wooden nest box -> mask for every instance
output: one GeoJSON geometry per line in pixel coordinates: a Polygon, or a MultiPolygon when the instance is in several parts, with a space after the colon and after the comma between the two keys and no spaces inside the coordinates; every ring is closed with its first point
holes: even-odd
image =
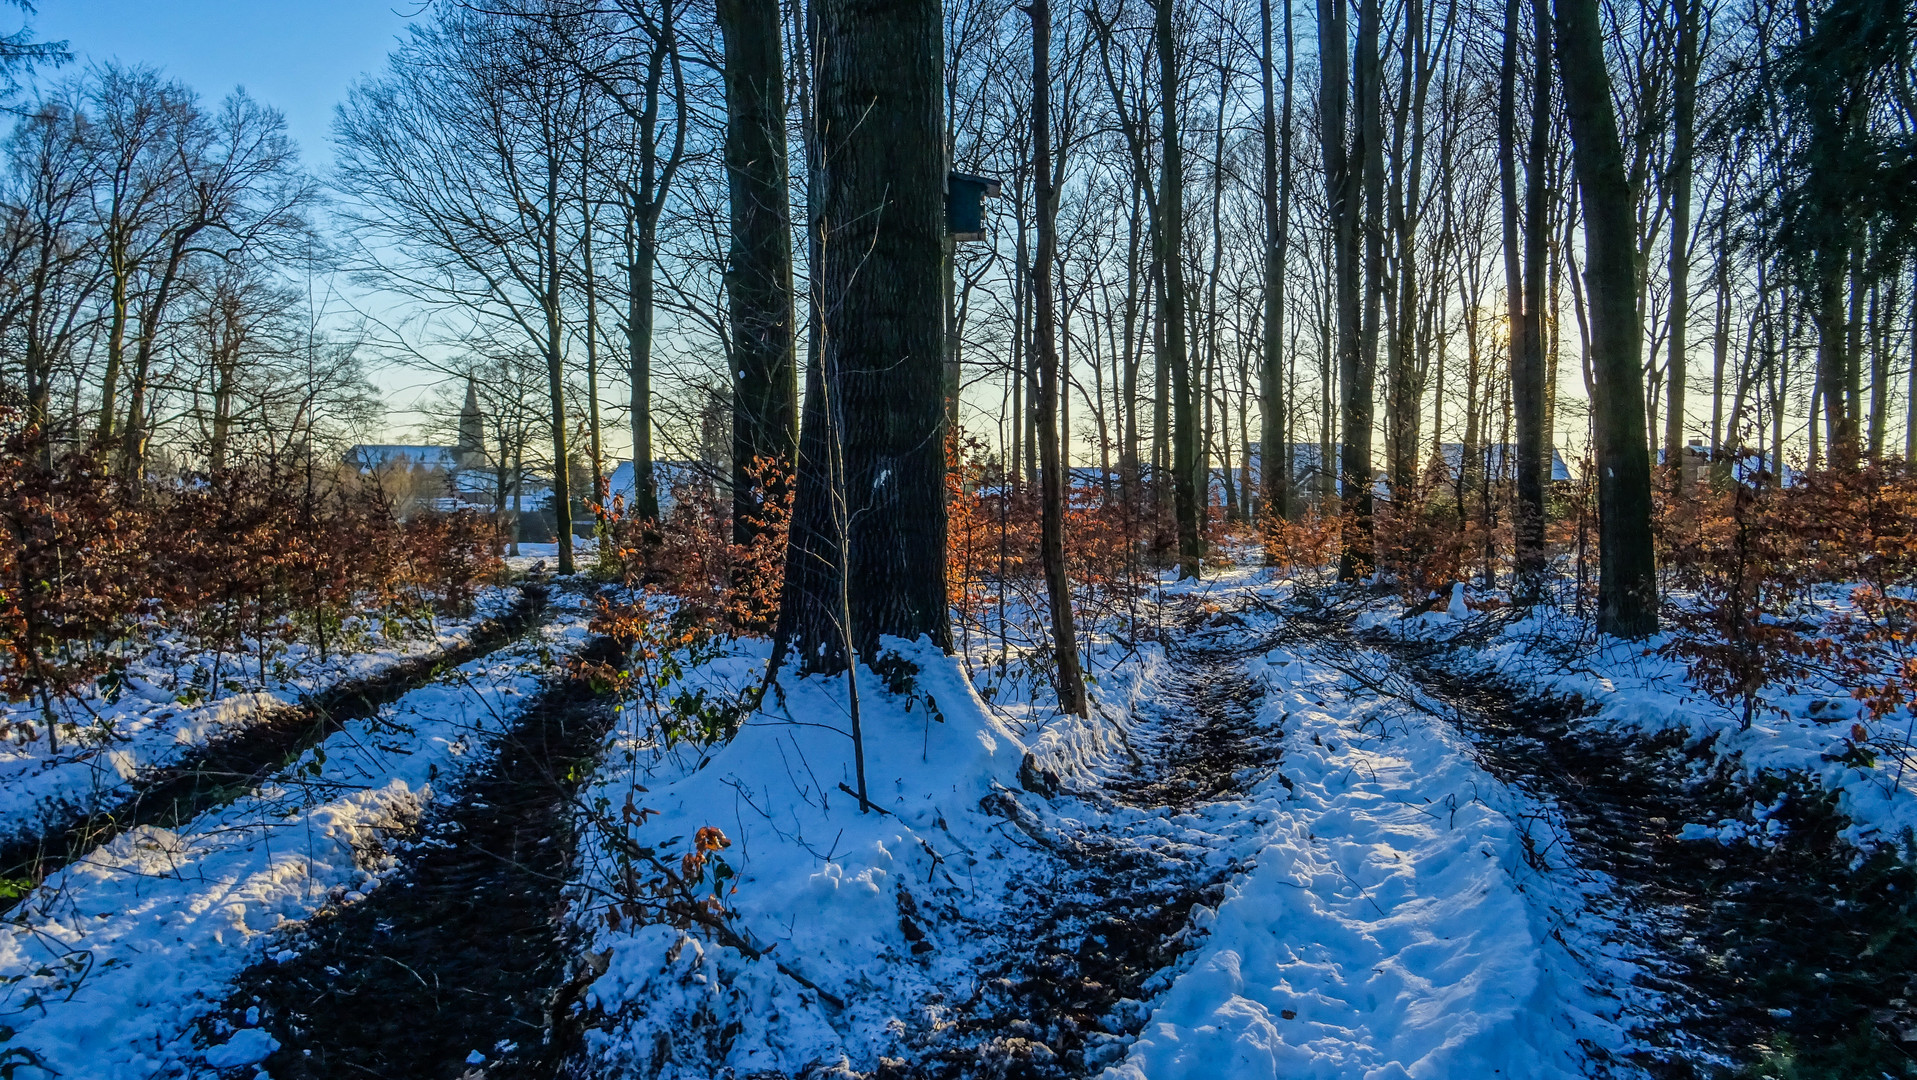
{"type": "Polygon", "coordinates": [[[951,171],[948,176],[948,184],[946,204],[948,233],[955,242],[974,242],[986,240],[983,199],[988,196],[996,198],[1001,195],[1000,182],[994,179],[951,171]]]}

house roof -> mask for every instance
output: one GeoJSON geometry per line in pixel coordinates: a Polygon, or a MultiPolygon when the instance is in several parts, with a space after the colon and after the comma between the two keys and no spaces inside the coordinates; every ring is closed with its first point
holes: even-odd
{"type": "MultiPolygon", "coordinates": [[[[1488,444],[1476,451],[1477,461],[1487,474],[1501,480],[1513,479],[1516,456],[1516,444],[1511,443],[1488,444]]],[[[1460,443],[1442,443],[1439,449],[1448,475],[1455,477],[1464,458],[1464,445],[1460,443]]],[[[1553,446],[1549,482],[1568,482],[1573,479],[1567,463],[1553,446]]]]}
{"type": "Polygon", "coordinates": [[[413,467],[449,470],[457,467],[460,451],[457,447],[412,444],[359,444],[350,448],[346,455],[346,462],[364,470],[374,469],[398,464],[402,461],[413,467]]]}

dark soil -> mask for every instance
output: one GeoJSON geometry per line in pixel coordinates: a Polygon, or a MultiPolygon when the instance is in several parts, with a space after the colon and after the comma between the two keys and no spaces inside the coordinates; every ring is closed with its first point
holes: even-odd
{"type": "Polygon", "coordinates": [[[1613,877],[1621,934],[1628,934],[1643,954],[1644,982],[1661,996],[1659,1014],[1642,1018],[1638,1034],[1648,1047],[1625,1062],[1597,1063],[1609,1072],[1644,1072],[1660,1080],[1731,1076],[1832,1077],[1917,1076],[1903,1033],[1917,1034],[1917,917],[1917,871],[1886,849],[1865,859],[1837,838],[1844,822],[1829,795],[1773,779],[1753,787],[1714,769],[1706,751],[1685,748],[1679,738],[1625,739],[1580,726],[1583,703],[1529,696],[1516,687],[1448,672],[1438,656],[1416,646],[1386,645],[1426,689],[1452,706],[1455,720],[1476,742],[1485,766],[1507,783],[1555,803],[1572,837],[1571,861],[1613,877]],[[1788,830],[1771,847],[1675,839],[1685,822],[1753,821],[1752,807],[1772,801],[1786,795],[1777,817],[1788,830]]]}
{"type": "MultiPolygon", "coordinates": [[[[242,732],[206,746],[176,764],[141,775],[130,799],[114,809],[77,818],[38,837],[0,846],[0,878],[39,881],[129,829],[145,825],[173,828],[249,792],[348,722],[376,715],[379,709],[449,669],[501,648],[531,625],[545,605],[546,593],[542,585],[528,584],[514,610],[504,618],[481,623],[463,646],[409,660],[370,678],[344,683],[303,701],[301,705],[278,708],[242,732]]],[[[18,900],[0,902],[0,914],[18,900]]]]}
{"type": "MultiPolygon", "coordinates": [[[[574,946],[564,929],[562,892],[572,855],[572,795],[588,773],[612,718],[609,700],[564,677],[543,691],[499,745],[493,761],[425,831],[426,840],[402,856],[403,868],[365,901],[318,916],[294,943],[301,955],[284,963],[264,962],[242,975],[223,1015],[233,1024],[252,1006],[281,1047],[263,1066],[278,1080],[361,1077],[419,1080],[477,1075],[492,1077],[554,1076],[571,1036],[552,1037],[555,1004],[574,946]],[[486,1061],[468,1063],[476,1050],[486,1061]]],[[[602,640],[587,658],[610,659],[613,647],[602,640]]]]}
{"type": "MultiPolygon", "coordinates": [[[[1024,925],[991,929],[1017,935],[1003,951],[1004,963],[981,978],[977,998],[964,1004],[956,1025],[914,1063],[888,1062],[875,1076],[943,1080],[1060,1080],[1097,1075],[1147,1019],[1142,1009],[1120,1008],[1121,1001],[1148,999],[1144,984],[1196,943],[1187,926],[1193,905],[1219,903],[1225,879],[1242,867],[1206,867],[1199,853],[1172,843],[1152,848],[1113,830],[1093,830],[1076,834],[1047,833],[1007,794],[985,809],[1012,817],[1060,857],[1049,880],[1022,882],[1014,905],[1032,913],[1024,925]]],[[[1224,613],[1213,625],[1197,626],[1192,615],[1172,661],[1176,672],[1159,701],[1156,718],[1133,731],[1138,769],[1095,794],[1124,805],[1185,811],[1244,790],[1246,776],[1263,777],[1278,766],[1278,732],[1254,724],[1263,690],[1243,670],[1244,649],[1208,640],[1215,629],[1230,630],[1236,620],[1224,613]]],[[[1026,782],[1044,795],[1048,778],[1036,777],[1026,782]]]]}

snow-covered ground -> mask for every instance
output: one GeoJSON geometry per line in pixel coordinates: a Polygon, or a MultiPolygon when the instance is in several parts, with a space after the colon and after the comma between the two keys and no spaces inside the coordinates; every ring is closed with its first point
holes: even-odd
{"type": "MultiPolygon", "coordinates": [[[[1526,858],[1527,846],[1551,848],[1552,817],[1475,766],[1467,743],[1417,703],[1386,696],[1300,646],[1257,647],[1244,666],[1265,691],[1255,722],[1283,745],[1277,769],[1246,776],[1236,792],[1184,813],[1117,804],[1101,788],[1136,769],[1129,745],[1183,658],[1151,643],[1105,655],[1092,720],[1024,725],[1043,709],[986,705],[959,660],[918,643],[893,645],[919,671],[914,687],[892,694],[869,668],[858,672],[867,776],[879,813],[864,813],[840,785],[855,785],[845,680],[785,679],[785,698],[709,754],[659,748],[644,710],[630,709],[593,789],[604,805],[658,812],[631,835],[675,863],[700,827],[720,827],[731,840],[733,925],[768,956],[755,960],[700,933],[666,925],[632,926],[599,903],[584,910],[600,975],[587,992],[589,1066],[596,1074],[672,1079],[788,1074],[835,1063],[862,1074],[937,1047],[1007,950],[1021,948],[1019,886],[1055,876],[1071,836],[1112,836],[1145,848],[1176,848],[1213,870],[1233,869],[1220,904],[1193,909],[1185,957],[1144,985],[1151,1001],[1119,1003],[1096,1050],[1110,1080],[1179,1078],[1578,1076],[1586,1056],[1579,1040],[1614,1048],[1627,1040],[1601,987],[1627,982],[1626,967],[1564,913],[1602,880],[1559,874],[1526,858]],[[1025,789],[1037,769],[1063,778],[1066,791],[1051,798],[1025,789]]],[[[1165,590],[1170,602],[1206,603],[1240,613],[1239,642],[1271,641],[1274,616],[1244,616],[1243,594],[1274,589],[1261,572],[1239,571],[1214,582],[1165,590]]],[[[746,646],[692,676],[734,690],[756,678],[764,652],[746,646]]],[[[586,895],[617,894],[607,838],[587,835],[586,895]]]]}
{"type": "Polygon", "coordinates": [[[350,617],[341,628],[341,637],[325,659],[306,641],[291,642],[274,656],[264,675],[248,661],[226,655],[217,675],[214,654],[183,649],[165,636],[127,664],[123,688],[109,701],[98,686],[79,699],[58,703],[62,743],[52,752],[35,703],[0,703],[0,759],[0,845],[32,838],[72,818],[119,805],[141,774],[173,764],[202,747],[238,733],[309,697],[340,685],[376,677],[414,659],[459,648],[469,642],[484,621],[504,617],[521,598],[518,588],[488,587],[479,591],[472,615],[424,622],[382,621],[361,616],[350,617]]]}
{"type": "Polygon", "coordinates": [[[261,1060],[274,1049],[273,1039],[258,1030],[240,1030],[211,1048],[196,1047],[195,1020],[219,1008],[226,982],[272,949],[284,933],[325,906],[353,904],[378,887],[426,810],[489,758],[491,744],[552,672],[554,661],[587,641],[588,602],[578,594],[555,592],[550,619],[536,632],[412,691],[368,719],[350,721],[266,784],[173,830],[145,826],[127,832],[40,884],[0,929],[0,979],[5,987],[2,1021],[13,1031],[5,1051],[65,1077],[115,1080],[182,1075],[200,1066],[239,1067],[261,1060]]]}
{"type": "MultiPolygon", "coordinates": [[[[900,1014],[964,977],[979,958],[961,942],[916,961],[901,912],[949,901],[997,904],[1006,871],[1030,860],[978,807],[980,799],[1017,782],[1024,746],[978,701],[959,661],[923,644],[898,642],[895,648],[920,668],[913,693],[890,696],[867,669],[861,696],[869,797],[884,813],[865,813],[839,785],[857,786],[848,737],[849,701],[843,679],[786,680],[785,698],[754,717],[701,767],[675,777],[690,761],[655,751],[644,710],[627,710],[607,764],[586,797],[622,807],[629,791],[640,808],[659,812],[635,836],[675,863],[700,827],[720,827],[732,842],[722,856],[738,871],[737,892],[726,897],[741,930],[773,956],[757,961],[663,925],[613,929],[602,921],[589,952],[604,956],[608,969],[588,990],[586,1005],[607,1015],[609,1030],[590,1033],[587,1053],[599,1069],[620,1075],[699,1078],[772,1070],[791,1074],[844,1056],[870,1065],[905,1033],[900,1014]],[[827,990],[843,1008],[802,985],[793,974],[827,990]]],[[[748,646],[700,674],[703,679],[750,679],[764,663],[762,651],[748,646]]],[[[608,846],[600,829],[585,836],[589,887],[617,892],[609,861],[594,858],[608,846]]]]}
{"type": "MultiPolygon", "coordinates": [[[[1763,776],[1800,777],[1838,797],[1840,810],[1850,821],[1842,837],[1862,848],[1895,841],[1917,826],[1917,768],[1907,767],[1917,717],[1906,707],[1876,722],[1828,667],[1810,666],[1800,678],[1765,688],[1747,729],[1740,708],[1718,703],[1696,688],[1680,662],[1659,655],[1670,635],[1634,642],[1594,636],[1587,622],[1551,606],[1514,619],[1510,614],[1474,615],[1460,605],[1405,620],[1382,608],[1365,613],[1358,625],[1374,631],[1439,642],[1497,627],[1486,643],[1448,653],[1445,662],[1458,669],[1497,676],[1533,693],[1582,698],[1594,711],[1577,723],[1593,730],[1637,738],[1672,732],[1751,782],[1763,776]]],[[[1740,817],[1684,824],[1684,839],[1763,843],[1777,806],[1756,798],[1740,817]]],[[[1843,589],[1832,589],[1829,607],[1840,607],[1843,589]]]]}

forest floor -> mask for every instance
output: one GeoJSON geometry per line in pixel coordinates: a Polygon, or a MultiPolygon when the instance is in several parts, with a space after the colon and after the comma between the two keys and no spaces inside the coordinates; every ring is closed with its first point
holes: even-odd
{"type": "MultiPolygon", "coordinates": [[[[1909,796],[1858,785],[1856,761],[1816,773],[1796,758],[1727,757],[1725,729],[1677,719],[1701,709],[1666,672],[1629,691],[1670,722],[1630,728],[1592,681],[1569,687],[1516,666],[1510,627],[1460,609],[1404,621],[1394,601],[1298,588],[1244,568],[1160,590],[1158,639],[1094,642],[1095,711],[1086,719],[1052,716],[1043,692],[1015,692],[1005,671],[907,642],[859,678],[871,811],[853,796],[845,680],[793,679],[725,744],[664,740],[647,710],[596,695],[558,674],[566,656],[605,648],[584,633],[586,593],[557,585],[530,626],[502,631],[456,668],[395,682],[380,702],[249,762],[154,820],[130,821],[49,875],[12,912],[0,942],[9,1013],[0,1060],[24,1076],[280,1078],[334,1076],[1008,1080],[1333,1077],[1913,1076],[1902,1038],[1917,1031],[1909,973],[1917,963],[1917,871],[1873,839],[1909,796]],[[634,923],[632,871],[617,842],[638,838],[669,865],[706,826],[726,833],[728,945],[697,926],[634,923]]],[[[735,695],[763,670],[764,643],[738,642],[669,679],[671,694],[735,695]]],[[[1782,730],[1773,743],[1811,746],[1823,735],[1782,730]]]]}

